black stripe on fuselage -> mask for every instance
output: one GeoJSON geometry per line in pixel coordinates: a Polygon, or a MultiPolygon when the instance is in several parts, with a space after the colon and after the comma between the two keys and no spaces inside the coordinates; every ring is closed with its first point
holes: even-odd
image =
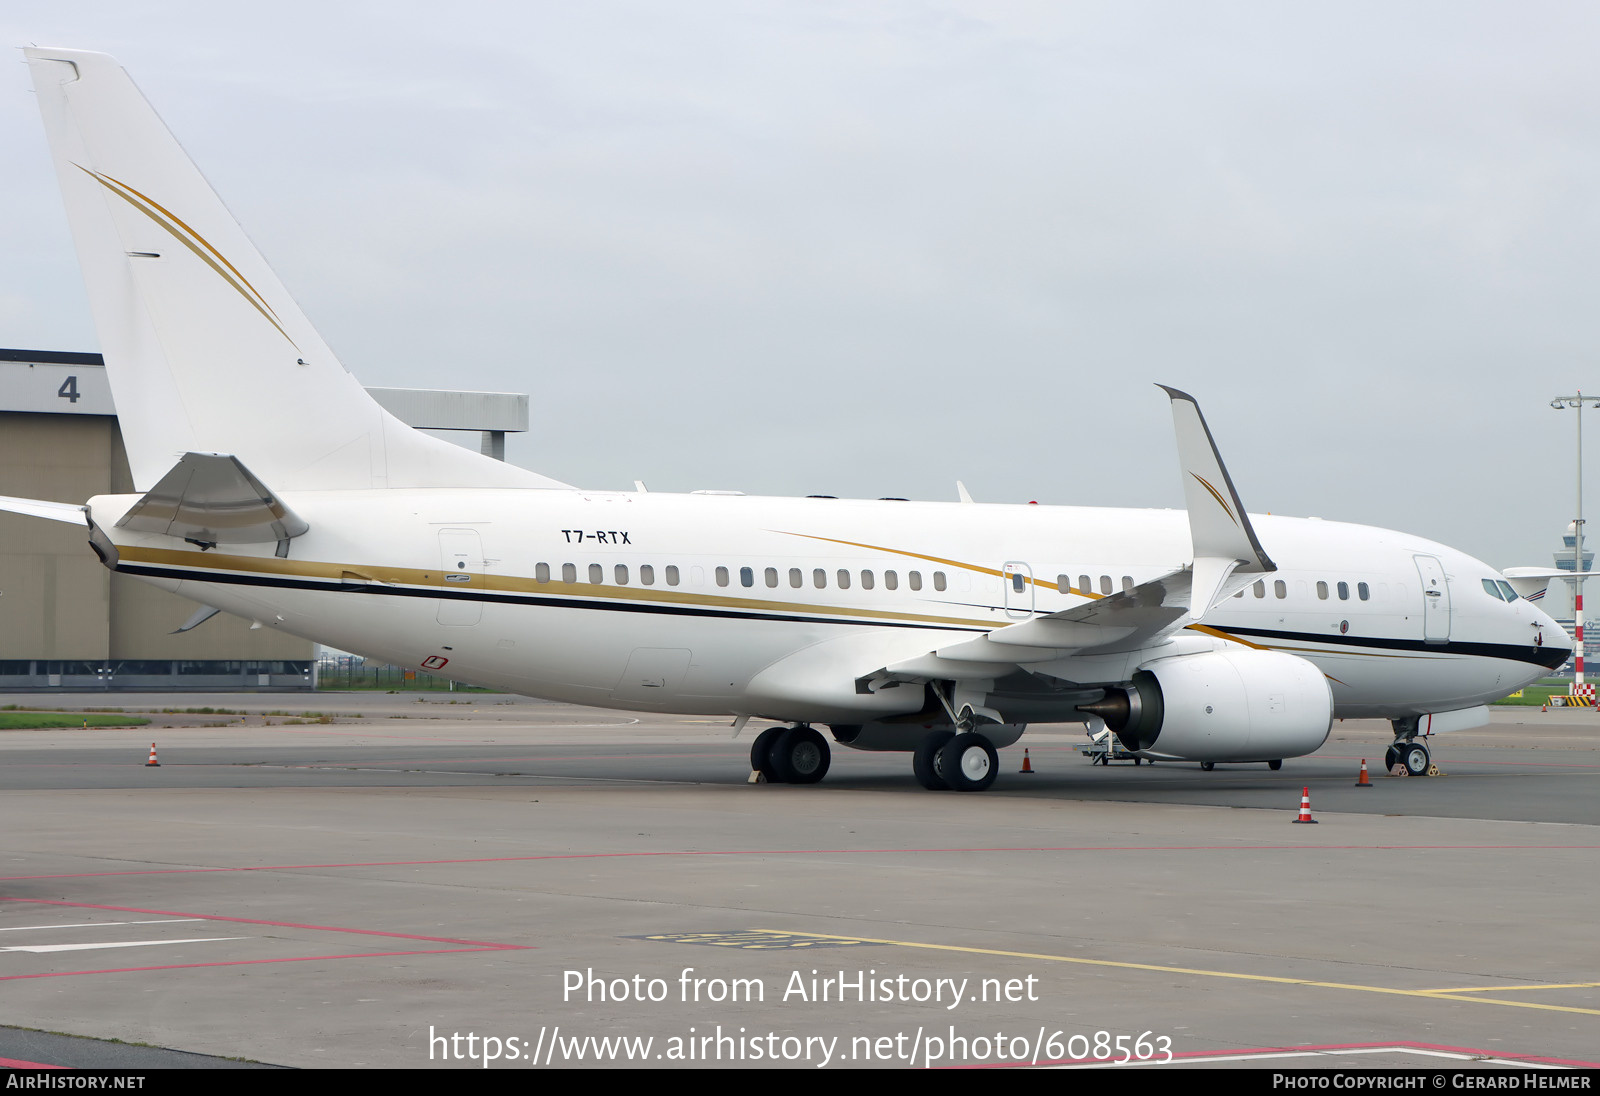
{"type": "Polygon", "coordinates": [[[678,616],[908,628],[930,630],[963,630],[985,633],[991,630],[980,625],[945,624],[897,620],[870,620],[712,608],[692,605],[654,604],[610,600],[603,602],[484,591],[448,589],[430,590],[402,586],[367,584],[347,584],[314,580],[157,567],[118,562],[116,571],[131,575],[231,585],[254,586],[369,595],[408,597],[439,600],[467,601],[678,616]]]}
{"type": "Polygon", "coordinates": [[[1335,647],[1357,647],[1367,649],[1402,651],[1433,654],[1487,657],[1532,664],[1551,669],[1559,667],[1570,655],[1571,651],[1556,647],[1550,647],[1454,641],[1428,642],[1421,640],[1398,639],[1343,635],[1334,636],[1299,632],[1213,626],[1218,631],[1231,635],[1323,644],[1335,647]]]}

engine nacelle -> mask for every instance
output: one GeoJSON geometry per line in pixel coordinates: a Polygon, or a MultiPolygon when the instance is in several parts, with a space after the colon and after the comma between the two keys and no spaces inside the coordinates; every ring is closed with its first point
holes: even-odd
{"type": "Polygon", "coordinates": [[[1325,675],[1307,660],[1280,652],[1250,649],[1227,649],[1156,660],[1134,674],[1128,688],[1110,691],[1104,701],[1080,709],[1102,717],[1128,749],[1162,760],[1219,761],[1265,761],[1310,754],[1324,743],[1331,728],[1334,704],[1325,675]]]}

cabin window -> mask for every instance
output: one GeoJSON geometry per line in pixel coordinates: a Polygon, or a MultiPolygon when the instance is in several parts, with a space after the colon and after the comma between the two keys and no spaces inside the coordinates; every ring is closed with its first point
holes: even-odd
{"type": "Polygon", "coordinates": [[[1349,600],[1349,587],[1348,583],[1344,581],[1339,581],[1336,586],[1339,600],[1349,600]]]}
{"type": "Polygon", "coordinates": [[[536,582],[543,583],[548,583],[550,580],[550,565],[542,562],[535,565],[535,576],[536,582]]]}
{"type": "Polygon", "coordinates": [[[1100,587],[1102,594],[1108,596],[1113,593],[1113,583],[1110,575],[1102,575],[1100,578],[1100,587]]]}
{"type": "Polygon", "coordinates": [[[1232,596],[1237,599],[1243,599],[1245,592],[1242,588],[1232,596]]]}
{"type": "Polygon", "coordinates": [[[1509,602],[1517,600],[1519,596],[1513,586],[1507,582],[1503,581],[1499,581],[1499,585],[1505,596],[1505,600],[1509,602]]]}
{"type": "Polygon", "coordinates": [[[1317,595],[1320,600],[1327,600],[1329,596],[1329,588],[1327,582],[1319,580],[1316,584],[1317,595]]]}
{"type": "Polygon", "coordinates": [[[792,567],[789,571],[789,583],[791,588],[800,589],[803,585],[803,573],[801,569],[792,567]]]}
{"type": "Polygon", "coordinates": [[[1093,593],[1093,584],[1089,575],[1079,575],[1078,588],[1083,594],[1088,595],[1093,593]]]}
{"type": "Polygon", "coordinates": [[[614,566],[614,577],[617,585],[627,585],[629,581],[629,568],[625,565],[619,564],[614,566]]]}
{"type": "Polygon", "coordinates": [[[874,574],[871,570],[862,570],[860,578],[862,589],[873,589],[875,584],[874,574]]]}
{"type": "Polygon", "coordinates": [[[1274,593],[1276,598],[1281,600],[1287,598],[1287,590],[1286,583],[1282,580],[1275,580],[1274,585],[1274,593]]]}
{"type": "Polygon", "coordinates": [[[769,567],[764,570],[764,577],[765,585],[769,588],[776,588],[779,583],[779,576],[776,568],[769,567]]]}
{"type": "Polygon", "coordinates": [[[1252,589],[1255,597],[1259,599],[1265,598],[1266,594],[1265,584],[1264,580],[1257,580],[1253,585],[1252,589]]]}
{"type": "Polygon", "coordinates": [[[748,566],[740,567],[740,578],[741,586],[747,588],[753,587],[754,583],[754,569],[748,566]]]}
{"type": "Polygon", "coordinates": [[[1128,592],[1133,590],[1135,583],[1132,576],[1124,575],[1121,579],[1121,587],[1124,592],[1128,592]]]}
{"type": "Polygon", "coordinates": [[[569,584],[577,582],[576,565],[571,563],[562,564],[562,581],[569,584]]]}
{"type": "Polygon", "coordinates": [[[666,581],[669,586],[679,586],[680,578],[679,568],[675,565],[668,565],[665,569],[665,575],[666,581]]]}
{"type": "Polygon", "coordinates": [[[717,586],[726,588],[729,584],[729,569],[725,566],[718,566],[715,570],[715,578],[717,586]]]}
{"type": "Polygon", "coordinates": [[[1057,588],[1060,593],[1066,594],[1071,592],[1070,576],[1062,574],[1057,577],[1057,588]]]}
{"type": "Polygon", "coordinates": [[[827,575],[824,569],[818,568],[813,571],[813,580],[815,588],[820,589],[825,589],[827,585],[827,575]]]}
{"type": "Polygon", "coordinates": [[[590,564],[588,567],[588,581],[592,584],[602,584],[604,580],[604,574],[603,567],[598,564],[590,564]]]}
{"type": "Polygon", "coordinates": [[[1360,600],[1365,601],[1369,600],[1370,596],[1370,591],[1367,583],[1361,582],[1357,584],[1358,596],[1360,600]]]}
{"type": "Polygon", "coordinates": [[[933,584],[936,591],[942,592],[946,590],[947,586],[946,574],[940,570],[933,573],[933,584]]]}
{"type": "Polygon", "coordinates": [[[837,584],[840,589],[849,589],[851,585],[850,571],[841,568],[837,572],[837,584]]]}
{"type": "Polygon", "coordinates": [[[654,585],[654,570],[652,565],[641,565],[639,569],[639,578],[642,585],[654,585]]]}
{"type": "Polygon", "coordinates": [[[912,571],[908,572],[908,582],[909,588],[913,591],[920,591],[922,587],[922,577],[919,571],[912,571]]]}
{"type": "Polygon", "coordinates": [[[884,585],[887,590],[896,590],[898,587],[898,579],[897,572],[893,570],[889,570],[884,573],[884,585]]]}
{"type": "Polygon", "coordinates": [[[1020,572],[1013,572],[1011,575],[1011,583],[1013,592],[1021,594],[1025,592],[1025,576],[1020,572]]]}
{"type": "Polygon", "coordinates": [[[1483,587],[1490,596],[1500,600],[1504,600],[1504,596],[1500,591],[1495,581],[1487,579],[1482,579],[1481,582],[1483,587]]]}

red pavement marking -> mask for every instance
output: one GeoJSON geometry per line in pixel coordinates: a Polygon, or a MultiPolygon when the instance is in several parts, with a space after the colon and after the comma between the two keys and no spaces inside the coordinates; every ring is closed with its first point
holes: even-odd
{"type": "MultiPolygon", "coordinates": [[[[1247,1060],[1289,1053],[1333,1053],[1352,1050],[1383,1051],[1435,1051],[1475,1058],[1490,1058],[1539,1065],[1586,1068],[1600,1067],[1600,1063],[1510,1052],[1505,1052],[1418,1042],[1378,1042],[1365,1043],[1247,1047],[1174,1053],[1171,1060],[1192,1063],[1218,1058],[1247,1060]]],[[[1072,1058],[1041,1060],[1036,1065],[1084,1065],[1107,1066],[1111,1064],[1109,1059],[1072,1058]]],[[[1035,1063],[1023,1061],[983,1065],[966,1068],[1028,1068],[1035,1063]]],[[[1313,1063],[1285,1066],[1290,1069],[1318,1069],[1313,1063]]],[[[1426,1068],[1461,1068],[1438,1064],[1426,1068]]]]}
{"type": "Polygon", "coordinates": [[[70,1068],[56,1065],[37,1063],[0,1057],[0,1068],[21,1069],[59,1069],[70,1068]]]}
{"type": "Polygon", "coordinates": [[[240,866],[193,867],[11,876],[0,876],[0,883],[26,881],[170,874],[320,870],[378,867],[530,862],[587,859],[630,858],[843,855],[923,855],[1015,853],[1123,853],[1179,851],[1435,851],[1592,851],[1600,848],[1597,844],[1381,844],[1347,844],[1088,846],[956,848],[776,849],[629,851],[496,857],[240,866]]]}

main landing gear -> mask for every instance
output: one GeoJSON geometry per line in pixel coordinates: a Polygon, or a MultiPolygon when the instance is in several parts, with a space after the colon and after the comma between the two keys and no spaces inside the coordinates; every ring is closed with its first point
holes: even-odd
{"type": "Polygon", "coordinates": [[[1423,776],[1428,774],[1432,765],[1430,753],[1426,743],[1416,738],[1419,721],[1418,717],[1412,716],[1391,720],[1397,738],[1387,749],[1385,755],[1385,768],[1392,771],[1397,764],[1403,765],[1408,776],[1423,776]]]}
{"type": "Polygon", "coordinates": [[[977,711],[969,704],[962,705],[959,713],[954,712],[950,699],[941,693],[936,693],[954,719],[956,731],[944,729],[929,731],[913,752],[913,772],[919,784],[929,790],[981,791],[992,785],[998,773],[998,753],[989,738],[975,729],[985,721],[999,722],[998,714],[987,710],[977,711]]]}
{"type": "Polygon", "coordinates": [[[935,730],[928,733],[913,753],[913,770],[919,784],[929,790],[983,791],[993,784],[998,771],[997,751],[987,737],[974,731],[935,730]]]}
{"type": "Polygon", "coordinates": [[[769,727],[756,737],[751,747],[751,768],[772,783],[810,784],[820,781],[827,773],[831,760],[830,747],[822,735],[807,725],[769,727]]]}

